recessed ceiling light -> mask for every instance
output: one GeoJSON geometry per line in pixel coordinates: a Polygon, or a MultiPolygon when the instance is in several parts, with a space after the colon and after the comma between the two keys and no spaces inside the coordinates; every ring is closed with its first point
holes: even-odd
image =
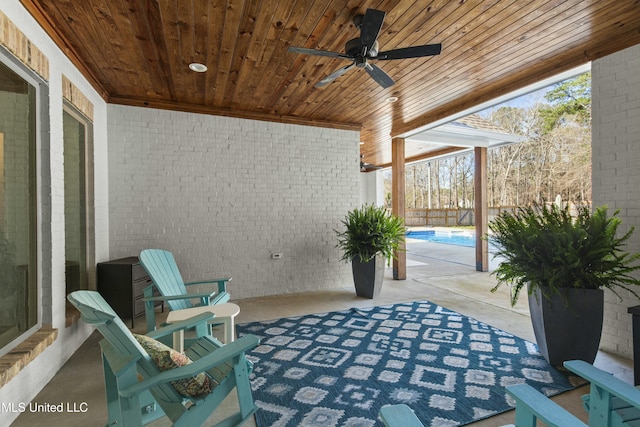
{"type": "Polygon", "coordinates": [[[199,63],[191,63],[190,62],[189,67],[192,71],[201,73],[206,72],[208,68],[203,64],[199,63]]]}
{"type": "Polygon", "coordinates": [[[398,101],[398,97],[396,96],[391,96],[386,99],[386,101],[389,103],[393,103],[397,101],[398,101]]]}

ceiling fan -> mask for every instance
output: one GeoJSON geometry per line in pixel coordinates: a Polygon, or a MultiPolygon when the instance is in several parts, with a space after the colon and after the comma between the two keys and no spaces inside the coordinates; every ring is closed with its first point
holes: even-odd
{"type": "Polygon", "coordinates": [[[360,154],[360,171],[363,172],[369,172],[377,170],[382,169],[382,167],[369,163],[365,162],[364,159],[364,155],[360,154]]]}
{"type": "Polygon", "coordinates": [[[386,12],[373,9],[367,9],[366,13],[356,15],[353,19],[354,24],[360,29],[360,37],[352,39],[346,43],[344,54],[336,52],[298,47],[288,47],[290,52],[309,55],[321,56],[351,60],[352,63],[339,69],[318,82],[314,87],[322,87],[330,83],[354,67],[363,68],[382,88],[387,88],[395,84],[394,80],[376,65],[369,62],[371,60],[387,60],[426,57],[441,54],[441,44],[432,44],[395,49],[379,52],[377,39],[383,24],[386,12]]]}
{"type": "Polygon", "coordinates": [[[377,170],[382,169],[382,167],[361,161],[360,164],[360,171],[363,172],[369,172],[377,170]]]}

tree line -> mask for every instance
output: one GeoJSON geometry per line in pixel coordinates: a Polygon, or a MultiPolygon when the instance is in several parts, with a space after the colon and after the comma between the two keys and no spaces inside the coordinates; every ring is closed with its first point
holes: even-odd
{"type": "MultiPolygon", "coordinates": [[[[566,202],[582,203],[591,201],[591,96],[590,73],[586,73],[557,84],[544,94],[543,98],[523,107],[506,104],[478,113],[482,118],[512,134],[523,136],[523,142],[488,149],[488,178],[487,197],[489,206],[516,206],[555,200],[559,196],[566,202]]],[[[474,196],[474,152],[423,161],[406,167],[406,184],[405,195],[407,208],[473,208],[474,196]]],[[[390,174],[385,174],[385,185],[390,189],[390,174]]]]}

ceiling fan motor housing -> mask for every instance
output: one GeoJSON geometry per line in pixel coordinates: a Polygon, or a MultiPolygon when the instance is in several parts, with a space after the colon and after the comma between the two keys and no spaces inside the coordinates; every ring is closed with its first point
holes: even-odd
{"type": "MultiPolygon", "coordinates": [[[[362,57],[363,46],[359,37],[350,40],[346,43],[345,48],[345,53],[349,56],[357,60],[358,57],[362,57]]],[[[376,40],[370,49],[362,59],[371,58],[375,58],[378,53],[378,41],[376,40]]]]}
{"type": "Polygon", "coordinates": [[[349,40],[346,44],[345,47],[345,53],[350,56],[353,57],[361,53],[362,49],[362,44],[361,46],[360,37],[349,40]]]}
{"type": "Polygon", "coordinates": [[[353,22],[356,27],[356,28],[361,29],[363,20],[364,18],[364,14],[355,14],[353,18],[353,22]]]}

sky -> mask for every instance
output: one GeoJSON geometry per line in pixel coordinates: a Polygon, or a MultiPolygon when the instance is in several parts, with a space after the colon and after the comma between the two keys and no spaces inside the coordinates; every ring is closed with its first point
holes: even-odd
{"type": "Polygon", "coordinates": [[[508,101],[498,104],[494,106],[478,112],[481,117],[486,117],[490,111],[499,109],[499,108],[508,106],[518,108],[526,108],[537,103],[541,102],[545,102],[544,97],[547,91],[551,90],[553,87],[553,85],[540,89],[525,95],[520,96],[508,101]]]}

